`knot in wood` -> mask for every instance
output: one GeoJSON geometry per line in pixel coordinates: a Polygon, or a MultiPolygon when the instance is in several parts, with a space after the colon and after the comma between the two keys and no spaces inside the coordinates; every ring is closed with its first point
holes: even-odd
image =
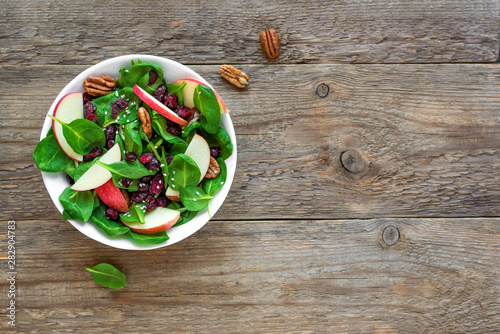
{"type": "Polygon", "coordinates": [[[390,225],[385,228],[382,233],[382,237],[383,241],[386,245],[391,246],[397,243],[399,239],[400,234],[398,229],[394,226],[390,225]]]}
{"type": "Polygon", "coordinates": [[[362,171],[364,169],[365,163],[364,159],[361,155],[361,154],[356,151],[352,150],[347,150],[349,151],[342,152],[340,158],[342,166],[348,171],[352,173],[358,173],[362,171]]]}
{"type": "Polygon", "coordinates": [[[327,84],[323,83],[317,86],[316,93],[320,98],[322,98],[326,97],[329,93],[329,87],[327,84]]]}

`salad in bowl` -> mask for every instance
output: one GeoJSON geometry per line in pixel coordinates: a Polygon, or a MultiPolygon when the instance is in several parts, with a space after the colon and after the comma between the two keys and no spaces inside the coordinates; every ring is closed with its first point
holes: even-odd
{"type": "Polygon", "coordinates": [[[42,174],[48,192],[65,219],[87,236],[113,247],[125,249],[150,249],[170,245],[183,239],[200,229],[218,210],[228,193],[236,167],[236,142],[232,123],[223,100],[201,76],[181,64],[164,58],[144,55],[131,55],[110,59],[85,70],[64,88],[51,106],[42,130],[41,139],[34,151],[33,157],[42,174]]]}

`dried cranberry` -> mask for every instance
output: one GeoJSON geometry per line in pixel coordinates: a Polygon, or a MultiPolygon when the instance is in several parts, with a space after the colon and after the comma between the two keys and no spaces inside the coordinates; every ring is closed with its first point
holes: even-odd
{"type": "Polygon", "coordinates": [[[116,119],[119,111],[120,111],[128,107],[128,102],[123,99],[124,98],[119,98],[119,99],[111,103],[112,107],[112,109],[111,118],[116,119]]]}
{"type": "Polygon", "coordinates": [[[176,112],[178,116],[184,119],[188,119],[193,113],[193,112],[190,108],[183,106],[179,108],[174,112],[176,112]]]}
{"type": "Polygon", "coordinates": [[[116,124],[111,124],[103,130],[106,136],[106,140],[108,141],[108,140],[112,139],[114,140],[116,136],[116,132],[117,128],[116,129],[116,124]]]}
{"type": "Polygon", "coordinates": [[[66,180],[70,183],[68,184],[72,185],[76,182],[67,174],[66,175],[66,180]]]}
{"type": "Polygon", "coordinates": [[[85,119],[88,119],[88,117],[90,114],[94,114],[97,108],[93,103],[89,102],[87,102],[83,107],[83,114],[85,119]]]}
{"type": "Polygon", "coordinates": [[[146,163],[145,165],[147,169],[151,170],[155,170],[159,169],[161,164],[159,160],[155,157],[153,157],[150,162],[146,163]]]}
{"type": "Polygon", "coordinates": [[[215,146],[217,147],[212,147],[210,148],[210,152],[211,156],[215,158],[219,157],[220,153],[220,146],[215,146]]]}
{"type": "Polygon", "coordinates": [[[108,149],[112,148],[115,144],[115,140],[113,139],[111,139],[107,141],[107,149],[108,149]]]}
{"type": "Polygon", "coordinates": [[[166,158],[167,165],[169,165],[172,161],[174,157],[174,155],[167,155],[166,158]]]}
{"type": "Polygon", "coordinates": [[[121,184],[122,182],[123,187],[127,188],[133,183],[133,179],[129,178],[123,178],[121,184]]]}
{"type": "Polygon", "coordinates": [[[177,108],[178,104],[178,99],[176,95],[172,93],[168,93],[165,100],[164,104],[169,108],[173,110],[174,110],[177,108]]]}
{"type": "Polygon", "coordinates": [[[93,122],[97,124],[97,118],[100,116],[95,114],[90,114],[88,115],[87,115],[86,119],[93,122]]]}
{"type": "Polygon", "coordinates": [[[102,148],[99,146],[97,146],[88,154],[84,156],[83,161],[84,162],[90,161],[97,157],[101,156],[103,152],[102,148]]]}
{"type": "Polygon", "coordinates": [[[152,180],[153,176],[152,175],[149,175],[142,177],[139,181],[143,183],[148,183],[152,180]]]}
{"type": "Polygon", "coordinates": [[[151,187],[150,191],[153,195],[154,194],[160,193],[164,186],[164,179],[162,174],[161,173],[157,173],[154,177],[151,183],[151,187]]]}
{"type": "Polygon", "coordinates": [[[138,187],[138,191],[145,192],[149,191],[150,185],[149,187],[149,183],[146,183],[138,182],[137,187],[138,187]]]}
{"type": "Polygon", "coordinates": [[[86,103],[92,101],[95,97],[91,95],[86,92],[84,92],[82,98],[83,96],[83,105],[84,105],[88,104],[86,103]]]}
{"type": "Polygon", "coordinates": [[[125,160],[129,162],[133,162],[136,161],[137,157],[137,155],[136,154],[132,152],[129,152],[125,154],[125,160]]]}
{"type": "Polygon", "coordinates": [[[156,198],[155,200],[155,198],[151,196],[148,200],[146,204],[146,212],[149,212],[157,208],[156,198]]]}
{"type": "Polygon", "coordinates": [[[157,205],[162,207],[166,207],[170,204],[170,200],[163,196],[159,196],[156,200],[157,205]]]}
{"type": "Polygon", "coordinates": [[[152,153],[144,153],[139,157],[139,161],[144,164],[151,162],[154,157],[154,154],[152,153]]]}
{"type": "Polygon", "coordinates": [[[153,93],[153,97],[159,101],[163,103],[165,99],[166,91],[167,93],[167,88],[165,84],[161,84],[153,93]]]}
{"type": "Polygon", "coordinates": [[[148,192],[146,191],[136,191],[131,194],[131,201],[138,203],[143,202],[148,196],[148,192]]]}
{"type": "Polygon", "coordinates": [[[152,85],[158,78],[158,74],[154,70],[150,70],[149,75],[149,79],[148,86],[152,85]]]}
{"type": "Polygon", "coordinates": [[[115,209],[111,208],[107,208],[106,213],[105,211],[105,216],[112,220],[117,220],[119,218],[119,214],[118,213],[115,209]]]}
{"type": "Polygon", "coordinates": [[[166,131],[170,133],[175,136],[180,136],[182,132],[182,130],[179,125],[175,124],[176,125],[168,126],[166,131]]]}

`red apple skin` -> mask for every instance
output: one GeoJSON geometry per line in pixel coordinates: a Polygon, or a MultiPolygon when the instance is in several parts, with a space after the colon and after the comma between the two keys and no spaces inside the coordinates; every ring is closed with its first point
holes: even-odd
{"type": "MultiPolygon", "coordinates": [[[[220,109],[221,113],[226,113],[228,112],[225,104],[223,100],[216,91],[212,88],[212,89],[214,93],[215,94],[220,106],[220,109]]],[[[176,85],[181,85],[184,81],[188,82],[192,82],[196,84],[196,85],[201,84],[208,87],[207,85],[197,80],[188,78],[189,79],[181,79],[174,82],[172,83],[176,85]]]]}
{"type": "Polygon", "coordinates": [[[133,90],[136,95],[144,102],[150,107],[171,121],[184,126],[187,125],[187,121],[181,118],[167,107],[148,93],[140,88],[140,87],[134,84],[133,90]]]}
{"type": "Polygon", "coordinates": [[[106,183],[99,187],[95,189],[98,196],[106,205],[120,212],[128,212],[129,210],[127,203],[120,189],[114,184],[112,178],[106,182],[106,183]]]}
{"type": "MultiPolygon", "coordinates": [[[[83,93],[79,92],[72,92],[74,93],[69,93],[62,97],[55,106],[53,116],[57,118],[56,114],[59,108],[60,103],[68,96],[72,94],[78,94],[83,95],[83,93]]],[[[70,155],[63,149],[63,151],[68,157],[72,159],[80,162],[83,161],[83,156],[80,155],[76,157],[74,157],[70,155]]],[[[62,148],[61,144],[57,136],[55,134],[55,138],[61,148],[62,148]]],[[[54,124],[57,122],[54,120],[52,120],[52,129],[54,129],[54,124]]],[[[82,116],[83,118],[83,113],[82,116]]]]}

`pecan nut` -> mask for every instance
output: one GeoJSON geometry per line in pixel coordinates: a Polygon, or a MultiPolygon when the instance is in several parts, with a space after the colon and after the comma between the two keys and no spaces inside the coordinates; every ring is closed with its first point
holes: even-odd
{"type": "Polygon", "coordinates": [[[138,110],[138,114],[141,122],[143,131],[149,139],[151,138],[152,134],[152,125],[151,118],[149,113],[144,107],[140,107],[138,110]]]}
{"type": "Polygon", "coordinates": [[[261,32],[260,36],[260,40],[261,46],[266,56],[271,59],[276,59],[279,55],[280,52],[279,37],[275,29],[269,29],[264,32],[261,32]]]}
{"type": "Polygon", "coordinates": [[[83,84],[83,88],[89,95],[96,96],[103,96],[111,93],[116,84],[116,80],[113,77],[105,75],[100,75],[96,77],[94,76],[90,76],[86,78],[83,84]]]}
{"type": "Polygon", "coordinates": [[[221,65],[219,71],[220,75],[225,79],[234,85],[240,88],[245,88],[248,83],[249,78],[247,74],[236,68],[230,65],[221,65]]]}
{"type": "Polygon", "coordinates": [[[210,159],[210,164],[206,173],[205,178],[216,178],[220,173],[220,167],[218,163],[215,158],[211,156],[210,159]]]}

